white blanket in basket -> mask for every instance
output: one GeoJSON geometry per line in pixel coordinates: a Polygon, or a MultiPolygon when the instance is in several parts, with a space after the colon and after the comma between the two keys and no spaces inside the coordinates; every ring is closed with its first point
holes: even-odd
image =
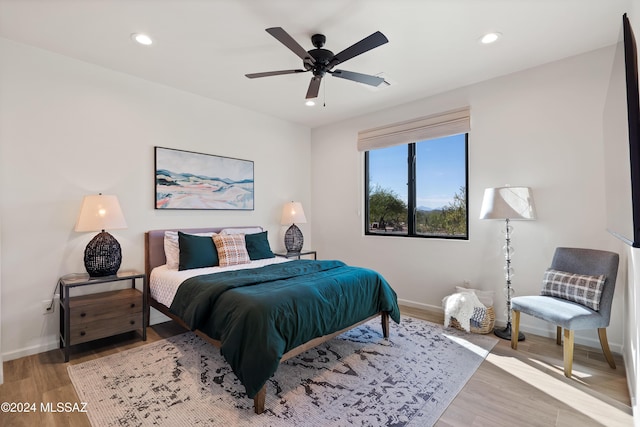
{"type": "Polygon", "coordinates": [[[483,305],[475,294],[471,292],[460,292],[448,296],[443,299],[442,303],[445,315],[444,318],[444,325],[448,326],[452,318],[455,318],[465,331],[470,332],[470,327],[471,319],[481,315],[483,319],[486,312],[486,307],[483,305]]]}

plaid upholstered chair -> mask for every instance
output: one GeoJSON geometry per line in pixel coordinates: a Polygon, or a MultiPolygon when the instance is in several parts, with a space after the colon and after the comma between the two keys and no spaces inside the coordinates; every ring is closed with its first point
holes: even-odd
{"type": "Polygon", "coordinates": [[[517,350],[520,313],[524,313],[557,325],[556,343],[561,344],[562,329],[564,329],[564,345],[563,349],[564,375],[570,378],[572,371],[574,340],[574,330],[597,329],[600,342],[604,355],[611,368],[617,368],[607,342],[606,329],[610,321],[611,308],[619,263],[619,255],[612,252],[589,249],[559,247],[556,250],[550,267],[545,274],[541,294],[537,296],[524,296],[512,298],[513,324],[511,347],[517,350]]]}

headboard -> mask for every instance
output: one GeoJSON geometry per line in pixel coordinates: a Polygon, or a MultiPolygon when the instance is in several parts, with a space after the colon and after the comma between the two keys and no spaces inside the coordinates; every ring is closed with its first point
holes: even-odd
{"type": "Polygon", "coordinates": [[[165,231],[181,231],[189,234],[211,232],[218,233],[224,229],[234,229],[257,228],[262,228],[259,226],[234,226],[230,227],[218,227],[202,228],[180,229],[174,229],[152,230],[145,232],[145,273],[147,277],[147,283],[149,283],[150,273],[156,267],[166,263],[164,248],[164,237],[165,231]]]}

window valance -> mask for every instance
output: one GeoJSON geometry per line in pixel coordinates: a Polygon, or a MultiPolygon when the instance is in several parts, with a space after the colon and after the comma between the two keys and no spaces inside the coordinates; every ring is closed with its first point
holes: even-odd
{"type": "Polygon", "coordinates": [[[402,122],[362,131],[358,133],[358,151],[365,151],[397,145],[411,143],[429,139],[437,138],[469,132],[470,128],[470,107],[462,108],[402,122]]]}

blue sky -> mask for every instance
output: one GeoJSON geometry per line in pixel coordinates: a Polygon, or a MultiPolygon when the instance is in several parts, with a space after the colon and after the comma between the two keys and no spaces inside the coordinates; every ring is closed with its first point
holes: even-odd
{"type": "MultiPolygon", "coordinates": [[[[465,186],[465,135],[461,134],[448,137],[419,142],[417,146],[417,206],[422,206],[430,208],[438,208],[448,205],[461,187],[465,186]]],[[[372,186],[379,185],[384,188],[392,190],[407,203],[407,145],[399,145],[369,152],[369,164],[370,182],[372,186]]]]}

